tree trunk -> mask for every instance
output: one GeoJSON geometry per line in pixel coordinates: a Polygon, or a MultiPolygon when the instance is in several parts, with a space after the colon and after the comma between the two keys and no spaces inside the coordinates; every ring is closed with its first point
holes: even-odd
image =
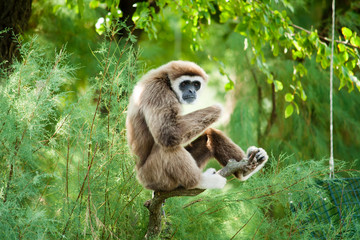
{"type": "Polygon", "coordinates": [[[31,8],[32,0],[1,0],[0,3],[0,65],[1,68],[9,66],[12,61],[12,58],[18,56],[18,45],[14,40],[14,36],[21,34],[26,30],[27,26],[31,13],[31,8]]]}

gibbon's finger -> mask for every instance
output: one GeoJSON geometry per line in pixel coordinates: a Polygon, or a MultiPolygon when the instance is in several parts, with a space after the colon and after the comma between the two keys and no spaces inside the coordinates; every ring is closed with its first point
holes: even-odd
{"type": "Polygon", "coordinates": [[[258,150],[258,148],[254,146],[251,146],[247,149],[246,154],[249,158],[251,154],[252,152],[253,154],[253,152],[258,150]]]}
{"type": "Polygon", "coordinates": [[[268,158],[268,156],[265,150],[261,148],[259,148],[259,151],[256,155],[256,159],[257,157],[258,162],[262,162],[267,160],[268,158]]]}
{"type": "Polygon", "coordinates": [[[256,158],[259,162],[260,161],[266,157],[264,153],[260,151],[256,154],[256,158]]]}
{"type": "Polygon", "coordinates": [[[257,161],[256,154],[259,152],[255,151],[251,153],[248,157],[248,163],[251,164],[258,162],[257,161]]]}

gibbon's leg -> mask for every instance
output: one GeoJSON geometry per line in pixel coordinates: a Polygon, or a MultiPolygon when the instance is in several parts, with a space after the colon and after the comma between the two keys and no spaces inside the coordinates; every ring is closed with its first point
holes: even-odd
{"type": "Polygon", "coordinates": [[[200,169],[203,169],[211,158],[214,156],[207,145],[208,139],[206,132],[200,136],[184,148],[192,155],[192,156],[200,169]]]}
{"type": "Polygon", "coordinates": [[[185,147],[186,150],[190,152],[190,153],[196,161],[199,167],[203,168],[212,157],[218,160],[221,165],[224,166],[226,165],[229,159],[234,159],[238,161],[242,160],[245,156],[244,151],[238,146],[234,143],[220,131],[212,128],[208,128],[202,135],[185,147]]]}
{"type": "Polygon", "coordinates": [[[179,186],[181,186],[187,189],[194,188],[208,189],[215,188],[223,188],[226,183],[226,178],[223,177],[216,173],[215,169],[211,169],[211,168],[204,172],[198,167],[196,162],[188,151],[186,151],[183,147],[179,147],[168,155],[170,161],[167,162],[166,170],[169,176],[177,181],[179,186]]]}
{"type": "Polygon", "coordinates": [[[211,188],[223,188],[226,183],[226,178],[223,177],[216,173],[215,169],[209,169],[203,173],[189,152],[182,147],[181,146],[173,148],[164,148],[157,144],[154,144],[151,153],[143,166],[139,168],[137,176],[142,185],[149,189],[157,191],[170,191],[180,186],[187,189],[196,188],[206,189],[211,188]]]}
{"type": "Polygon", "coordinates": [[[246,180],[252,175],[263,167],[268,158],[267,154],[263,149],[254,147],[250,147],[247,152],[247,154],[243,153],[245,152],[231,140],[220,131],[212,128],[208,128],[203,134],[187,146],[185,148],[193,157],[196,161],[199,167],[202,169],[213,156],[223,167],[228,163],[229,159],[234,159],[238,161],[242,160],[245,156],[249,157],[252,152],[258,152],[255,157],[256,161],[249,164],[248,169],[244,172],[236,172],[234,175],[241,180],[246,180]]]}

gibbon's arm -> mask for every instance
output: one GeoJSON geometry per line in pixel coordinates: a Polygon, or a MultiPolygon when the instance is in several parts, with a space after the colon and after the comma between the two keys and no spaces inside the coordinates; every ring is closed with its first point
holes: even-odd
{"type": "Polygon", "coordinates": [[[180,117],[179,118],[180,127],[182,135],[182,145],[189,142],[199,135],[205,130],[213,123],[218,120],[221,115],[222,109],[220,106],[215,105],[206,108],[195,111],[180,117]]]}
{"type": "Polygon", "coordinates": [[[180,109],[176,106],[159,108],[149,107],[145,108],[143,112],[150,131],[155,140],[155,142],[165,147],[173,147],[179,145],[185,144],[187,143],[200,134],[220,117],[221,111],[221,107],[215,105],[213,106],[198,110],[183,116],[179,115],[180,109]]]}

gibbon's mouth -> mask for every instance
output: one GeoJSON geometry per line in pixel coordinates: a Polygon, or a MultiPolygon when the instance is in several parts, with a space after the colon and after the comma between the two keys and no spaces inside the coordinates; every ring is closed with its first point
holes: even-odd
{"type": "Polygon", "coordinates": [[[183,100],[188,103],[191,103],[195,101],[197,99],[194,97],[184,97],[183,100]]]}

